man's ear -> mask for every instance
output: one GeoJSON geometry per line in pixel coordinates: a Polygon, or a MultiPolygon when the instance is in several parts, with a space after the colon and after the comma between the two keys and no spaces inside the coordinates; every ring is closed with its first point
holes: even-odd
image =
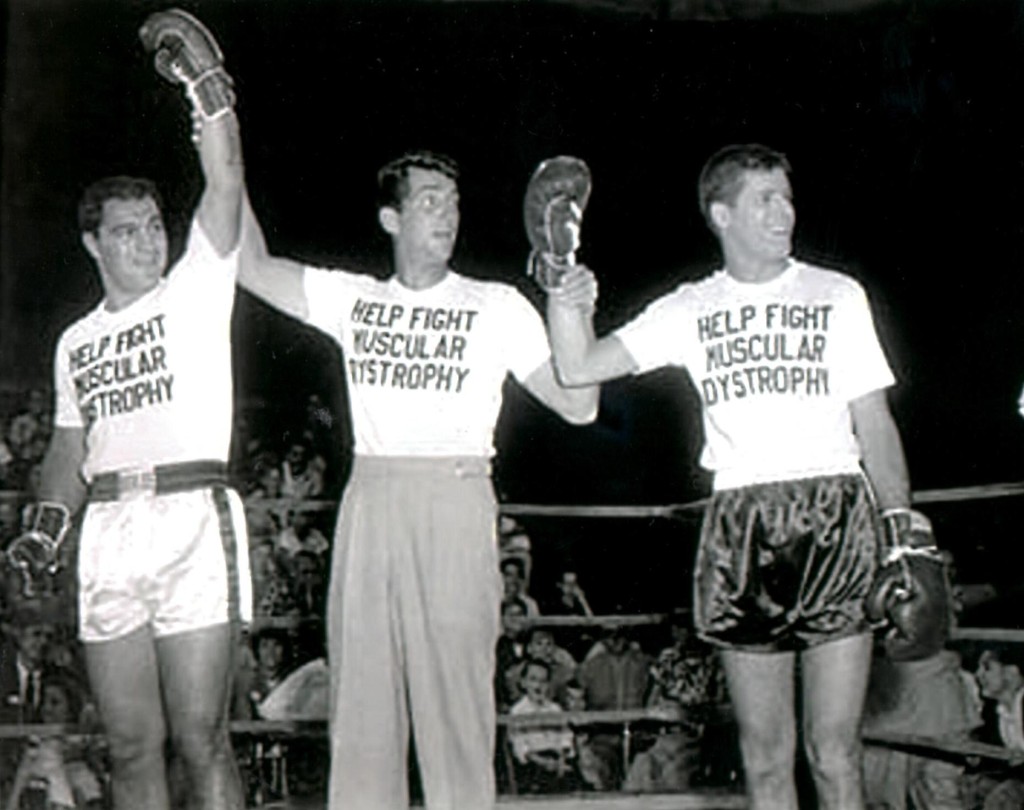
{"type": "Polygon", "coordinates": [[[91,232],[83,232],[81,236],[81,240],[86,250],[95,260],[99,261],[100,255],[98,244],[95,234],[91,232]]]}
{"type": "Polygon", "coordinates": [[[720,201],[716,201],[711,203],[709,210],[711,219],[719,231],[723,230],[728,224],[731,218],[731,213],[729,207],[726,203],[720,201]]]}
{"type": "Polygon", "coordinates": [[[390,235],[397,235],[400,229],[399,213],[396,209],[390,206],[385,206],[378,209],[378,220],[382,228],[390,235]]]}

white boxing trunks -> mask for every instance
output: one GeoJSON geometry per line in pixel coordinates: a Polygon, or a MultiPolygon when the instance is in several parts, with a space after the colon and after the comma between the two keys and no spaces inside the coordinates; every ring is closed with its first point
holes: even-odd
{"type": "Polygon", "coordinates": [[[122,481],[150,480],[149,485],[108,487],[110,478],[91,489],[92,497],[85,514],[79,550],[79,610],[80,636],[84,642],[112,641],[149,624],[156,638],[226,623],[251,621],[251,582],[249,574],[244,507],[236,492],[222,484],[162,493],[150,473],[143,476],[121,477],[122,481]]]}

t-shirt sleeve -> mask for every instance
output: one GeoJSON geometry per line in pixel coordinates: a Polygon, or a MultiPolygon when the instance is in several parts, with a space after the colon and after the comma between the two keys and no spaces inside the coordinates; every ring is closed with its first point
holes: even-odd
{"type": "Polygon", "coordinates": [[[53,367],[55,398],[55,405],[54,422],[57,427],[66,428],[78,428],[85,427],[81,412],[78,406],[74,383],[69,365],[69,354],[68,337],[66,332],[58,341],[54,356],[53,367]]]}
{"type": "Polygon", "coordinates": [[[189,277],[197,284],[211,284],[216,279],[233,286],[238,273],[238,263],[240,251],[238,247],[223,256],[219,255],[199,222],[198,218],[194,218],[191,224],[184,253],[170,272],[175,275],[175,284],[187,283],[189,277]]]}
{"type": "Polygon", "coordinates": [[[867,297],[862,287],[855,282],[851,282],[842,332],[841,353],[837,367],[844,370],[841,388],[841,394],[848,402],[871,392],[892,386],[896,381],[880,343],[867,297]]]}
{"type": "Polygon", "coordinates": [[[678,292],[672,292],[653,301],[638,315],[613,333],[618,338],[637,364],[637,373],[643,373],[668,365],[682,365],[683,361],[679,354],[679,333],[681,328],[685,328],[689,317],[684,303],[678,292]]]}
{"type": "Polygon", "coordinates": [[[347,309],[347,296],[349,274],[343,271],[307,266],[303,270],[303,287],[308,309],[307,324],[339,340],[343,332],[344,314],[347,309]]]}
{"type": "Polygon", "coordinates": [[[526,298],[513,288],[508,289],[506,301],[506,334],[508,338],[508,368],[518,381],[523,382],[533,372],[547,362],[550,357],[550,347],[545,326],[542,317],[526,298]]]}

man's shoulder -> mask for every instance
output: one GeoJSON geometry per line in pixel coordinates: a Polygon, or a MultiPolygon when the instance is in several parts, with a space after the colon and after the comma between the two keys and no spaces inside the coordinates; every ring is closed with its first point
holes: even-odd
{"type": "Polygon", "coordinates": [[[525,295],[513,284],[509,282],[495,279],[485,279],[467,275],[454,271],[450,271],[451,286],[464,294],[478,298],[483,301],[503,301],[522,300],[525,304],[527,301],[525,295]]]}
{"type": "Polygon", "coordinates": [[[794,258],[794,263],[799,279],[802,283],[818,287],[850,291],[863,291],[863,287],[860,282],[847,272],[841,269],[794,258]]]}
{"type": "Polygon", "coordinates": [[[94,332],[103,328],[103,323],[107,317],[103,300],[94,305],[85,313],[80,315],[64,327],[60,333],[59,339],[60,343],[76,342],[83,337],[92,337],[94,332]]]}

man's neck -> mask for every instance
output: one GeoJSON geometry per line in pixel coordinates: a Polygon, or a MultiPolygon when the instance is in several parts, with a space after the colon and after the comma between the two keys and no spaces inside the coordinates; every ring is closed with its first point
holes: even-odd
{"type": "Polygon", "coordinates": [[[437,285],[444,280],[449,271],[447,264],[409,262],[396,257],[396,279],[404,286],[413,290],[425,290],[437,285]]]}
{"type": "Polygon", "coordinates": [[[744,283],[765,283],[773,280],[781,276],[788,266],[790,257],[768,260],[755,259],[726,252],[724,265],[726,272],[737,281],[744,283]]]}

